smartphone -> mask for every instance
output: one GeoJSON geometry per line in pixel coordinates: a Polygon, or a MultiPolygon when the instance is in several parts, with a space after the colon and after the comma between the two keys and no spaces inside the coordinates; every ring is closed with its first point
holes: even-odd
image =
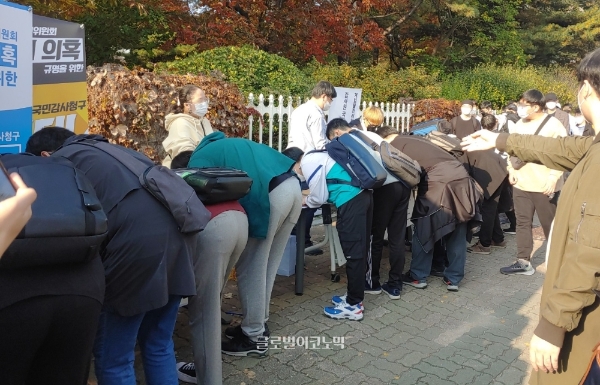
{"type": "Polygon", "coordinates": [[[0,201],[7,199],[16,195],[16,189],[13,184],[6,169],[0,161],[0,201]]]}

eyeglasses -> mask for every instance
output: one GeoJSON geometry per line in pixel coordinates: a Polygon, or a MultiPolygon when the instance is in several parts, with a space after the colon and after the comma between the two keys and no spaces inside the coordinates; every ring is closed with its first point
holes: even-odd
{"type": "Polygon", "coordinates": [[[206,98],[202,98],[198,100],[198,103],[206,103],[204,102],[211,104],[209,103],[210,101],[208,97],[204,97],[206,98]]]}

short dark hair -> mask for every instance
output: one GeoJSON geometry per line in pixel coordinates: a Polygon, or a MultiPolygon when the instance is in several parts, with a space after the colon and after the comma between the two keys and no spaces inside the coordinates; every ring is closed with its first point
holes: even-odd
{"type": "Polygon", "coordinates": [[[177,91],[176,98],[172,103],[171,112],[174,113],[184,113],[184,103],[189,103],[191,100],[191,95],[201,88],[195,85],[188,84],[182,87],[177,91]]]}
{"type": "Polygon", "coordinates": [[[344,131],[348,131],[351,129],[348,122],[345,120],[341,118],[336,118],[332,120],[327,124],[326,134],[327,138],[329,138],[335,129],[340,129],[344,131]]]}
{"type": "Polygon", "coordinates": [[[304,154],[304,153],[300,148],[296,147],[290,147],[281,152],[283,153],[282,154],[293,160],[297,162],[301,159],[304,154]]]}
{"type": "Polygon", "coordinates": [[[480,109],[492,109],[492,103],[489,101],[482,101],[480,104],[480,109]]]}
{"type": "Polygon", "coordinates": [[[531,105],[536,105],[540,107],[540,109],[544,109],[545,103],[544,94],[540,91],[535,89],[531,89],[526,91],[521,95],[520,100],[524,100],[525,101],[531,105]]]}
{"type": "Polygon", "coordinates": [[[381,126],[376,129],[375,133],[381,137],[385,139],[387,137],[393,134],[399,134],[398,130],[390,126],[385,125],[387,126],[381,126]]]}
{"type": "Polygon", "coordinates": [[[188,151],[184,151],[175,156],[172,160],[171,165],[171,169],[175,169],[184,168],[188,167],[188,164],[192,155],[193,151],[189,150],[188,151]]]}
{"type": "Polygon", "coordinates": [[[516,113],[518,109],[516,103],[512,102],[505,107],[506,112],[507,111],[512,111],[516,113]]]}
{"type": "Polygon", "coordinates": [[[321,97],[323,94],[331,98],[335,98],[337,97],[337,93],[334,86],[329,82],[327,81],[319,81],[314,87],[311,93],[311,97],[317,98],[321,97]]]}
{"type": "Polygon", "coordinates": [[[491,131],[494,130],[495,126],[496,126],[497,120],[495,116],[491,114],[484,114],[481,119],[481,124],[483,128],[491,131]]]}
{"type": "Polygon", "coordinates": [[[25,152],[33,154],[37,156],[41,156],[41,152],[45,151],[48,152],[53,152],[63,145],[66,140],[76,134],[66,128],[53,126],[49,126],[43,128],[31,136],[28,140],[26,145],[25,152]]]}
{"type": "Polygon", "coordinates": [[[580,63],[577,69],[577,77],[579,82],[582,83],[586,80],[588,81],[596,93],[600,96],[600,48],[588,53],[580,63]]]}

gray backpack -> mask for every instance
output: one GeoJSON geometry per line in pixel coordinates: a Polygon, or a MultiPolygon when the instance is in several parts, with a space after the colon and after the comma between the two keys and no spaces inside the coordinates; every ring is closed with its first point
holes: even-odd
{"type": "Polygon", "coordinates": [[[368,136],[357,130],[352,130],[350,133],[359,139],[380,154],[384,168],[406,186],[412,188],[420,182],[421,167],[418,162],[394,147],[386,141],[382,141],[380,145],[373,141],[368,136]]]}

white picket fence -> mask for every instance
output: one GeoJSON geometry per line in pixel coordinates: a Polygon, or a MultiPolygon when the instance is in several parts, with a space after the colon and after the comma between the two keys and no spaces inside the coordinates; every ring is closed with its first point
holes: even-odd
{"type": "MultiPolygon", "coordinates": [[[[248,98],[248,103],[247,107],[256,109],[264,119],[258,121],[258,142],[267,144],[271,147],[281,151],[287,146],[287,143],[282,143],[283,135],[278,135],[278,140],[275,147],[273,142],[275,129],[281,134],[286,121],[288,128],[292,111],[302,103],[301,97],[287,97],[287,100],[281,94],[277,98],[272,94],[267,98],[262,94],[260,94],[257,101],[251,92],[248,98]],[[263,138],[264,134],[263,120],[268,122],[268,141],[263,138]],[[285,105],[283,101],[288,101],[285,105]]],[[[384,125],[388,125],[395,128],[400,132],[408,131],[411,114],[415,104],[369,102],[363,101],[361,111],[368,106],[374,106],[379,107],[383,110],[384,116],[384,125]]],[[[253,140],[253,129],[255,117],[252,114],[249,118],[249,138],[253,140]]]]}

